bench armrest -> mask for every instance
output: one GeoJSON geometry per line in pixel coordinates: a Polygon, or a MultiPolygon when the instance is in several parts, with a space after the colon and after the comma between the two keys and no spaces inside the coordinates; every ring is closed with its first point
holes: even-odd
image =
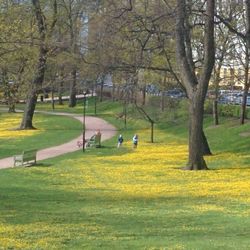
{"type": "Polygon", "coordinates": [[[17,161],[21,161],[23,159],[23,155],[14,155],[14,160],[17,161]]]}

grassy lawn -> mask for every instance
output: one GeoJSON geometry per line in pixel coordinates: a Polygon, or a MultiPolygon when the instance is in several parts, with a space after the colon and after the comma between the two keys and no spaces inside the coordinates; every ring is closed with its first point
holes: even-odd
{"type": "MultiPolygon", "coordinates": [[[[180,171],[187,161],[187,141],[186,122],[165,122],[159,125],[155,132],[155,144],[148,143],[150,136],[146,123],[129,120],[128,130],[122,130],[125,140],[123,148],[116,149],[116,137],[103,144],[104,148],[87,150],[86,153],[77,152],[40,162],[37,166],[26,168],[6,169],[0,171],[0,188],[1,192],[0,215],[0,249],[210,249],[249,249],[250,217],[250,172],[249,163],[250,123],[238,127],[238,120],[225,118],[217,128],[212,125],[211,118],[207,117],[205,121],[205,130],[214,156],[206,157],[210,171],[180,171]],[[132,149],[131,140],[135,128],[139,134],[139,145],[136,150],[132,149]]],[[[122,128],[122,121],[109,117],[118,127],[122,128]]]]}
{"type": "Polygon", "coordinates": [[[40,149],[60,144],[68,141],[76,137],[80,134],[82,130],[82,126],[80,122],[75,119],[68,117],[63,116],[45,115],[36,113],[34,117],[34,126],[38,129],[34,130],[16,130],[20,123],[22,115],[21,113],[12,113],[0,112],[0,158],[2,158],[16,154],[20,153],[26,149],[35,148],[40,149]]]}

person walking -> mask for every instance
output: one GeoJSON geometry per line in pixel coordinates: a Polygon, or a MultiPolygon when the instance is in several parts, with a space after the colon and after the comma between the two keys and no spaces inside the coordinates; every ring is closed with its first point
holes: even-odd
{"type": "Polygon", "coordinates": [[[138,142],[138,136],[136,133],[133,137],[132,142],[133,140],[133,148],[137,148],[138,142]]]}
{"type": "Polygon", "coordinates": [[[120,134],[118,138],[118,142],[117,146],[118,148],[122,146],[123,140],[122,134],[120,134]]]}

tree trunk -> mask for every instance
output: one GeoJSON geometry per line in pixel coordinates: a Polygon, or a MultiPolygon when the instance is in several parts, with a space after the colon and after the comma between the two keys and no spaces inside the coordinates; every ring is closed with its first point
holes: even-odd
{"type": "Polygon", "coordinates": [[[52,88],[51,97],[52,95],[51,100],[52,110],[55,110],[55,106],[54,93],[54,89],[52,86],[52,88]]]}
{"type": "Polygon", "coordinates": [[[247,46],[246,51],[246,59],[245,64],[244,81],[244,89],[242,98],[241,111],[240,120],[240,124],[244,124],[246,116],[246,110],[247,96],[249,88],[249,50],[247,46]]]}
{"type": "MultiPolygon", "coordinates": [[[[213,101],[213,117],[214,125],[218,125],[219,123],[218,107],[219,91],[219,83],[221,78],[220,77],[220,73],[223,61],[225,51],[224,53],[223,51],[223,55],[221,57],[218,63],[218,70],[214,69],[215,71],[214,83],[215,87],[215,99],[213,101]]],[[[226,43],[225,46],[226,48],[226,43]]]]}
{"type": "Polygon", "coordinates": [[[154,123],[155,122],[151,121],[151,143],[154,143],[154,123]]]}
{"type": "Polygon", "coordinates": [[[143,107],[146,103],[146,85],[144,85],[142,89],[142,105],[143,107]]]}
{"type": "Polygon", "coordinates": [[[58,103],[59,105],[63,105],[62,93],[63,83],[64,82],[60,82],[59,84],[58,93],[58,103]]]}
{"type": "Polygon", "coordinates": [[[203,155],[212,155],[209,145],[207,139],[203,130],[202,131],[202,145],[203,155]]]}
{"type": "Polygon", "coordinates": [[[74,69],[71,73],[72,77],[72,81],[70,87],[70,93],[69,102],[68,106],[71,107],[75,107],[76,105],[77,100],[76,99],[76,72],[77,74],[76,69],[74,69]]]}
{"type": "Polygon", "coordinates": [[[249,59],[250,43],[250,1],[245,0],[246,14],[246,33],[245,37],[246,45],[246,51],[245,70],[244,89],[242,100],[241,113],[240,123],[243,125],[246,117],[246,106],[247,96],[249,88],[250,83],[249,82],[249,65],[250,57],[249,59]]]}
{"type": "Polygon", "coordinates": [[[47,59],[46,54],[47,56],[47,49],[43,48],[41,48],[40,52],[39,61],[37,65],[36,73],[26,100],[26,104],[24,112],[22,121],[20,127],[20,129],[34,129],[33,124],[33,117],[37,101],[37,91],[41,86],[43,82],[44,79],[45,69],[47,59]]]}
{"type": "Polygon", "coordinates": [[[246,106],[247,98],[248,88],[246,89],[245,87],[244,90],[242,100],[241,109],[240,120],[240,124],[242,124],[242,126],[245,122],[245,118],[247,118],[246,115],[246,106]]]}
{"type": "Polygon", "coordinates": [[[112,100],[114,103],[116,99],[115,96],[115,88],[116,88],[115,84],[113,84],[112,89],[112,100]]]}
{"type": "Polygon", "coordinates": [[[63,79],[63,68],[62,68],[60,73],[59,74],[59,78],[58,93],[58,103],[59,105],[63,105],[63,98],[62,100],[63,92],[63,82],[64,84],[63,79]]]}
{"type": "Polygon", "coordinates": [[[8,108],[9,106],[8,113],[15,113],[16,112],[15,109],[15,103],[9,103],[8,108]]]}
{"type": "Polygon", "coordinates": [[[35,87],[34,85],[34,89],[31,89],[28,95],[26,102],[26,104],[24,112],[22,121],[20,127],[20,129],[35,129],[33,126],[33,117],[37,101],[37,92],[35,87]]]}
{"type": "Polygon", "coordinates": [[[118,85],[116,89],[118,90],[116,90],[116,94],[117,100],[123,99],[122,98],[121,91],[120,90],[120,86],[118,85]]]}
{"type": "MultiPolygon", "coordinates": [[[[67,7],[69,15],[68,14],[69,20],[70,39],[71,51],[73,57],[75,57],[79,52],[77,47],[76,38],[77,35],[76,34],[77,30],[76,25],[76,20],[73,13],[73,7],[74,1],[68,1],[68,7],[67,7]]],[[[72,82],[71,80],[70,89],[69,100],[68,107],[75,107],[77,102],[76,97],[76,82],[77,68],[76,64],[73,64],[72,66],[73,68],[71,72],[72,82]]]]}
{"type": "Polygon", "coordinates": [[[185,27],[189,27],[188,18],[187,13],[188,5],[185,0],[177,0],[176,24],[176,54],[183,86],[186,90],[189,100],[189,158],[188,163],[185,169],[190,170],[204,170],[208,169],[205,161],[203,157],[203,148],[204,144],[202,136],[203,132],[203,113],[205,97],[207,92],[209,82],[214,64],[215,57],[214,40],[214,17],[215,1],[211,0],[207,1],[206,10],[204,17],[205,22],[204,29],[204,55],[202,69],[199,78],[197,78],[194,65],[194,60],[192,56],[192,51],[188,51],[192,48],[190,36],[193,34],[185,27]]]}
{"type": "Polygon", "coordinates": [[[190,102],[189,112],[190,116],[189,120],[189,160],[187,166],[183,169],[190,170],[204,170],[208,169],[205,161],[203,157],[203,138],[202,140],[203,130],[202,126],[203,122],[203,107],[201,107],[200,102],[201,101],[197,101],[197,96],[196,98],[194,97],[190,102]]]}
{"type": "Polygon", "coordinates": [[[218,102],[216,96],[215,99],[213,101],[213,117],[214,125],[218,125],[219,124],[218,109],[218,102]]]}
{"type": "Polygon", "coordinates": [[[165,100],[164,91],[161,91],[161,111],[163,112],[165,108],[165,100]]]}
{"type": "Polygon", "coordinates": [[[6,98],[7,97],[8,108],[8,112],[11,113],[15,113],[15,107],[16,99],[15,94],[16,96],[16,91],[14,87],[10,85],[12,84],[8,83],[7,84],[7,91],[5,93],[7,94],[6,98]]]}
{"type": "Polygon", "coordinates": [[[36,73],[29,93],[26,100],[26,104],[22,120],[20,127],[20,129],[33,129],[33,117],[37,101],[37,91],[41,86],[43,82],[44,79],[45,69],[47,59],[46,54],[47,56],[47,49],[43,48],[41,48],[40,52],[39,61],[37,65],[36,73]]]}
{"type": "Polygon", "coordinates": [[[102,80],[100,87],[100,94],[99,101],[102,102],[103,100],[103,91],[104,85],[104,81],[102,80]]]}
{"type": "Polygon", "coordinates": [[[37,91],[42,85],[44,79],[45,69],[47,58],[47,53],[48,51],[45,42],[46,37],[45,34],[46,31],[43,14],[42,14],[40,6],[40,2],[37,0],[32,0],[33,5],[35,9],[36,17],[40,35],[40,43],[38,63],[37,62],[36,72],[33,80],[26,100],[26,104],[22,120],[20,127],[20,129],[33,129],[33,117],[37,101],[37,91]]]}

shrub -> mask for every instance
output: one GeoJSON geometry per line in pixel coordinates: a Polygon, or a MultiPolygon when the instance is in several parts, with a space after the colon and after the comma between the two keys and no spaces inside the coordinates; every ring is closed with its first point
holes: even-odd
{"type": "Polygon", "coordinates": [[[213,114],[213,100],[207,100],[204,105],[204,113],[209,114],[213,114]]]}
{"type": "Polygon", "coordinates": [[[229,117],[239,117],[240,115],[240,106],[238,106],[230,104],[226,104],[224,105],[219,105],[219,115],[229,117]]]}
{"type": "MultiPolygon", "coordinates": [[[[241,107],[240,105],[228,104],[218,104],[218,113],[220,116],[229,117],[235,117],[239,118],[240,116],[241,111],[241,107]]],[[[207,114],[213,114],[213,101],[211,100],[207,100],[204,105],[204,113],[207,114]]],[[[249,111],[248,107],[246,110],[246,115],[248,115],[249,111]]]]}

